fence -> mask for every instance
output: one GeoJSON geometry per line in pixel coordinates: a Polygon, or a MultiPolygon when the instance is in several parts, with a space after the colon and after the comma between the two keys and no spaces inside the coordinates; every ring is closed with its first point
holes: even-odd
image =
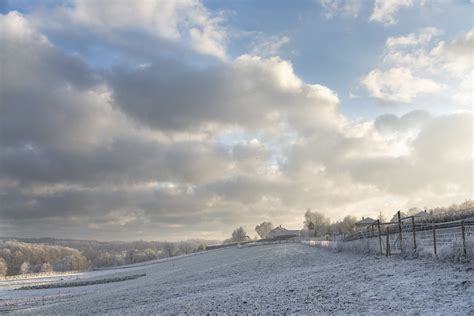
{"type": "Polygon", "coordinates": [[[398,222],[384,223],[377,221],[365,230],[344,237],[340,236],[333,237],[331,241],[314,240],[308,242],[323,247],[337,247],[341,250],[350,249],[360,252],[366,252],[377,253],[388,256],[395,254],[401,254],[405,255],[410,254],[417,253],[438,255],[440,251],[454,251],[458,257],[470,258],[474,257],[474,217],[448,222],[435,223],[421,222],[413,216],[402,218],[399,215],[398,222]]]}
{"type": "Polygon", "coordinates": [[[42,306],[55,303],[67,301],[73,298],[74,294],[68,293],[64,294],[59,291],[57,293],[53,293],[45,295],[37,296],[32,296],[18,297],[10,299],[4,299],[0,300],[0,314],[8,314],[29,308],[33,307],[42,306]]]}

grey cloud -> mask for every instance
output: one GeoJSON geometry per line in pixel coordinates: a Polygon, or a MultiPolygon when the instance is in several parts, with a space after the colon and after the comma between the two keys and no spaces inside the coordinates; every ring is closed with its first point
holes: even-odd
{"type": "Polygon", "coordinates": [[[472,155],[473,149],[473,140],[472,135],[473,117],[472,113],[459,113],[430,118],[425,123],[416,137],[411,144],[411,150],[408,154],[398,157],[382,157],[349,162],[346,168],[356,180],[372,184],[384,190],[398,194],[414,194],[431,186],[441,185],[445,187],[453,186],[459,186],[460,190],[468,197],[473,187],[472,179],[473,173],[472,155]]]}
{"type": "Polygon", "coordinates": [[[177,130],[184,129],[195,130],[207,123],[235,124],[253,129],[267,129],[283,122],[289,122],[294,129],[313,128],[322,124],[332,125],[342,117],[337,113],[338,99],[329,89],[321,86],[302,84],[293,72],[291,65],[277,58],[265,59],[249,56],[243,56],[235,61],[203,69],[165,61],[155,60],[152,65],[133,69],[116,69],[108,77],[116,104],[127,113],[139,121],[145,123],[154,128],[166,130],[177,130]]]}
{"type": "Polygon", "coordinates": [[[31,147],[25,146],[2,151],[0,155],[0,172],[6,177],[19,180],[28,183],[78,182],[87,184],[114,183],[127,183],[131,184],[146,181],[162,181],[199,183],[212,180],[231,173],[233,158],[225,149],[214,146],[210,143],[198,142],[184,142],[170,145],[162,144],[152,141],[145,141],[138,139],[122,139],[106,145],[82,152],[70,151],[43,146],[31,147]]]}
{"type": "Polygon", "coordinates": [[[97,77],[81,59],[65,55],[52,46],[42,34],[38,32],[24,17],[17,13],[10,13],[0,17],[0,25],[2,29],[2,47],[0,52],[2,60],[9,60],[2,65],[1,87],[0,144],[8,146],[13,146],[30,142],[49,143],[55,142],[65,144],[72,139],[87,141],[87,136],[98,127],[99,122],[97,116],[104,114],[105,110],[99,102],[101,98],[95,93],[86,91],[95,88],[99,82],[97,77]]]}
{"type": "Polygon", "coordinates": [[[418,129],[427,121],[432,117],[428,112],[421,110],[409,112],[399,117],[391,114],[387,114],[380,116],[375,120],[374,124],[378,131],[382,133],[391,133],[404,132],[418,129]]]}

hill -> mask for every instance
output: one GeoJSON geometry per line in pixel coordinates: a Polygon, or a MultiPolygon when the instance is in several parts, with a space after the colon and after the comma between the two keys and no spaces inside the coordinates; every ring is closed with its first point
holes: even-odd
{"type": "MultiPolygon", "coordinates": [[[[395,257],[361,256],[345,253],[335,253],[294,243],[247,247],[233,247],[156,261],[151,264],[91,272],[65,279],[61,282],[86,281],[115,278],[120,279],[127,275],[138,277],[123,281],[73,287],[14,291],[6,289],[7,284],[3,284],[1,293],[2,304],[21,304],[22,300],[33,300],[45,296],[45,306],[38,304],[16,312],[28,314],[120,313],[133,314],[141,313],[170,314],[195,313],[199,314],[212,313],[325,313],[375,313],[404,314],[408,313],[473,314],[474,276],[472,265],[458,265],[430,260],[404,260],[395,257]],[[60,290],[61,303],[57,298],[60,290]]],[[[24,285],[18,282],[15,287],[24,285]]]]}

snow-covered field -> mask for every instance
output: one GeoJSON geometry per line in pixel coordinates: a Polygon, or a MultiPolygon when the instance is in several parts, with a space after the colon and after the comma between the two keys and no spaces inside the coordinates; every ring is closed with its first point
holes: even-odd
{"type": "MultiPolygon", "coordinates": [[[[78,277],[81,281],[141,274],[147,275],[133,280],[104,284],[56,289],[30,290],[12,290],[24,285],[20,280],[14,284],[0,283],[0,310],[23,314],[86,314],[95,313],[158,314],[249,313],[356,314],[365,313],[470,315],[474,314],[474,264],[454,264],[428,259],[407,260],[395,257],[361,256],[349,253],[336,253],[295,243],[255,246],[227,248],[150,265],[91,272],[65,277],[62,283],[78,277]],[[46,302],[42,306],[43,295],[46,302]]],[[[41,283],[41,279],[29,280],[28,285],[41,283]]]]}

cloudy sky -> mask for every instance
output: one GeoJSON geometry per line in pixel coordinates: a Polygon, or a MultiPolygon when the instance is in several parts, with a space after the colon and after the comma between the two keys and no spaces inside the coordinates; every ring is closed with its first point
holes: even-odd
{"type": "Polygon", "coordinates": [[[0,236],[45,236],[110,240],[176,240],[190,238],[224,239],[240,224],[254,235],[254,226],[265,220],[291,228],[301,228],[306,208],[324,213],[335,221],[345,215],[376,216],[380,210],[388,216],[401,208],[443,206],[473,198],[473,56],[474,34],[470,0],[395,0],[207,1],[97,0],[51,1],[1,0],[0,5],[0,236]]]}

